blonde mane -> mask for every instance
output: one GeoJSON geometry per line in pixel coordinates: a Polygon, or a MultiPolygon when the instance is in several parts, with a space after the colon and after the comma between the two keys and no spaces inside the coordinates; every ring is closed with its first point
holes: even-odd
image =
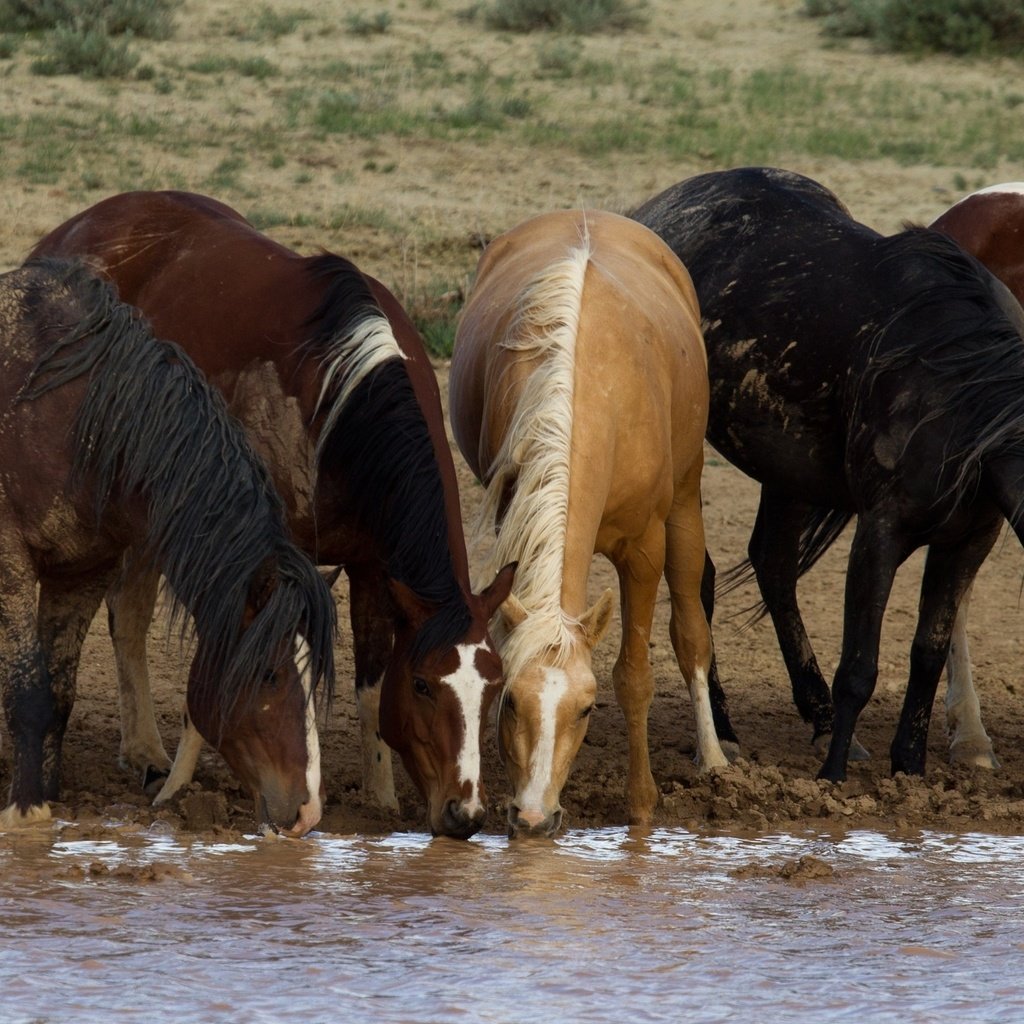
{"type": "Polygon", "coordinates": [[[525,663],[544,649],[550,650],[557,665],[566,663],[575,642],[575,620],[565,615],[561,607],[562,570],[568,511],[576,343],[585,275],[592,253],[589,236],[582,238],[582,245],[547,267],[523,293],[500,347],[524,360],[541,360],[522,386],[513,419],[488,473],[490,479],[477,528],[481,537],[494,538],[503,497],[511,491],[511,499],[500,520],[500,527],[491,557],[491,575],[501,565],[517,560],[515,593],[529,614],[523,623],[506,635],[499,617],[495,637],[500,646],[507,679],[514,678],[525,663]]]}

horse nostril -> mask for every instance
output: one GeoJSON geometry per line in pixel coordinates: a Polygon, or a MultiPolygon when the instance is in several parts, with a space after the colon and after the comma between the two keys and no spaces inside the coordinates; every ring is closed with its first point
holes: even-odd
{"type": "Polygon", "coordinates": [[[465,806],[453,799],[446,802],[443,808],[441,817],[444,834],[456,838],[468,838],[476,833],[482,826],[486,813],[482,807],[472,814],[467,813],[465,806]]]}

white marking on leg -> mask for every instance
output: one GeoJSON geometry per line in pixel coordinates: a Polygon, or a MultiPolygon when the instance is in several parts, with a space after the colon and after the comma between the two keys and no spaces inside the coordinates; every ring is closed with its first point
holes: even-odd
{"type": "Polygon", "coordinates": [[[969,589],[961,601],[954,623],[947,663],[947,686],[945,702],[951,762],[995,769],[1000,765],[981,719],[980,705],[973,682],[966,625],[971,593],[969,589]]]}
{"type": "Polygon", "coordinates": [[[710,702],[707,673],[703,668],[697,668],[688,687],[694,711],[697,737],[697,762],[703,772],[716,767],[726,767],[729,763],[720,745],[714,725],[712,709],[710,702]]]}
{"type": "Polygon", "coordinates": [[[306,781],[309,800],[300,808],[297,821],[291,831],[300,837],[310,831],[319,821],[322,816],[322,805],[320,797],[321,777],[320,749],[318,731],[316,723],[316,705],[311,696],[312,681],[309,660],[309,649],[304,639],[297,635],[295,639],[295,661],[300,673],[305,699],[305,721],[307,758],[306,781]]]}
{"type": "Polygon", "coordinates": [[[183,728],[176,752],[174,761],[166,781],[153,801],[153,806],[158,806],[168,801],[181,789],[192,781],[198,760],[204,741],[201,735],[192,722],[185,706],[182,716],[183,728]]]}
{"type": "Polygon", "coordinates": [[[528,780],[519,797],[519,816],[531,826],[539,825],[547,816],[543,808],[544,796],[550,785],[553,772],[558,713],[559,706],[567,695],[569,687],[568,675],[562,668],[547,667],[544,674],[544,683],[539,702],[540,721],[537,742],[530,756],[528,780]]]}

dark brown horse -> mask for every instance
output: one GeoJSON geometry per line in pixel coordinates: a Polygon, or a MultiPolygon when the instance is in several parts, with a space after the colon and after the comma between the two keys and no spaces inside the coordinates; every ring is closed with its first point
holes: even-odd
{"type": "Polygon", "coordinates": [[[5,826],[49,816],[46,801],[58,799],[62,741],[75,694],[78,661],[85,634],[128,549],[166,576],[176,608],[191,615],[197,646],[188,684],[188,708],[198,727],[253,792],[260,818],[300,835],[317,823],[321,804],[314,692],[320,680],[333,684],[332,642],[335,616],[331,595],[309,560],[287,540],[283,510],[262,465],[216,394],[178,347],[155,341],[134,309],[118,302],[110,286],[75,265],[44,260],[0,277],[0,343],[5,371],[0,376],[0,466],[0,658],[4,711],[13,749],[9,804],[0,819],[5,826]]]}
{"type": "Polygon", "coordinates": [[[802,175],[771,168],[746,168],[689,178],[645,203],[633,216],[659,233],[689,268],[699,298],[709,359],[711,398],[708,438],[731,462],[762,483],[761,498],[749,549],[750,560],[778,635],[798,706],[820,737],[832,733],[822,778],[844,779],[856,720],[875,687],[881,623],[896,569],[917,547],[929,547],[903,711],[891,750],[893,772],[923,773],[928,722],[958,606],[1006,519],[1024,540],[1024,349],[1019,332],[1021,309],[998,281],[958,246],[937,232],[916,227],[887,238],[854,220],[833,193],[802,175]],[[856,515],[857,521],[847,576],[842,653],[830,696],[803,625],[796,600],[796,582],[856,515]]]}
{"type": "MultiPolygon", "coordinates": [[[[40,241],[33,253],[85,257],[114,283],[122,299],[142,309],[158,334],[181,343],[244,424],[286,502],[293,539],[319,564],[343,564],[350,581],[357,691],[363,728],[365,779],[371,795],[396,807],[389,754],[380,737],[397,750],[425,800],[433,832],[465,837],[480,829],[485,812],[480,753],[482,722],[501,685],[501,667],[487,631],[489,619],[510,589],[513,569],[507,567],[479,597],[471,592],[454,465],[446,439],[437,383],[417,332],[391,292],[345,259],[329,253],[304,258],[258,232],[236,212],[211,198],[180,192],[135,192],[112,197],[77,215],[40,241]]],[[[139,582],[127,611],[123,599],[113,606],[112,636],[134,658],[132,678],[121,683],[131,726],[152,713],[132,703],[143,686],[144,638],[155,582],[139,582]]],[[[129,738],[127,753],[140,767],[166,768],[167,756],[150,740],[141,757],[129,738]]]]}

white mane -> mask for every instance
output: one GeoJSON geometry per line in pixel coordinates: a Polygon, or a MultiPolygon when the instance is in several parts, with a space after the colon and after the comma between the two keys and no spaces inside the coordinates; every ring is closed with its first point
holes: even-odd
{"type": "Polygon", "coordinates": [[[557,663],[565,663],[573,647],[575,622],[561,610],[562,571],[568,511],[576,343],[585,274],[592,250],[587,236],[581,246],[547,267],[522,295],[501,347],[525,360],[542,359],[524,384],[512,420],[489,472],[490,479],[477,528],[483,537],[493,537],[500,504],[508,490],[512,497],[503,516],[491,559],[491,569],[518,560],[514,592],[528,612],[527,620],[505,636],[499,616],[496,633],[508,679],[513,679],[527,660],[549,647],[557,663]]]}
{"type": "Polygon", "coordinates": [[[330,404],[325,421],[320,433],[316,454],[316,466],[320,463],[321,447],[331,433],[341,412],[354,389],[381,363],[394,358],[406,358],[395,338],[389,321],[383,314],[366,318],[351,334],[335,340],[322,362],[322,381],[316,411],[317,413],[329,398],[330,404]]]}

